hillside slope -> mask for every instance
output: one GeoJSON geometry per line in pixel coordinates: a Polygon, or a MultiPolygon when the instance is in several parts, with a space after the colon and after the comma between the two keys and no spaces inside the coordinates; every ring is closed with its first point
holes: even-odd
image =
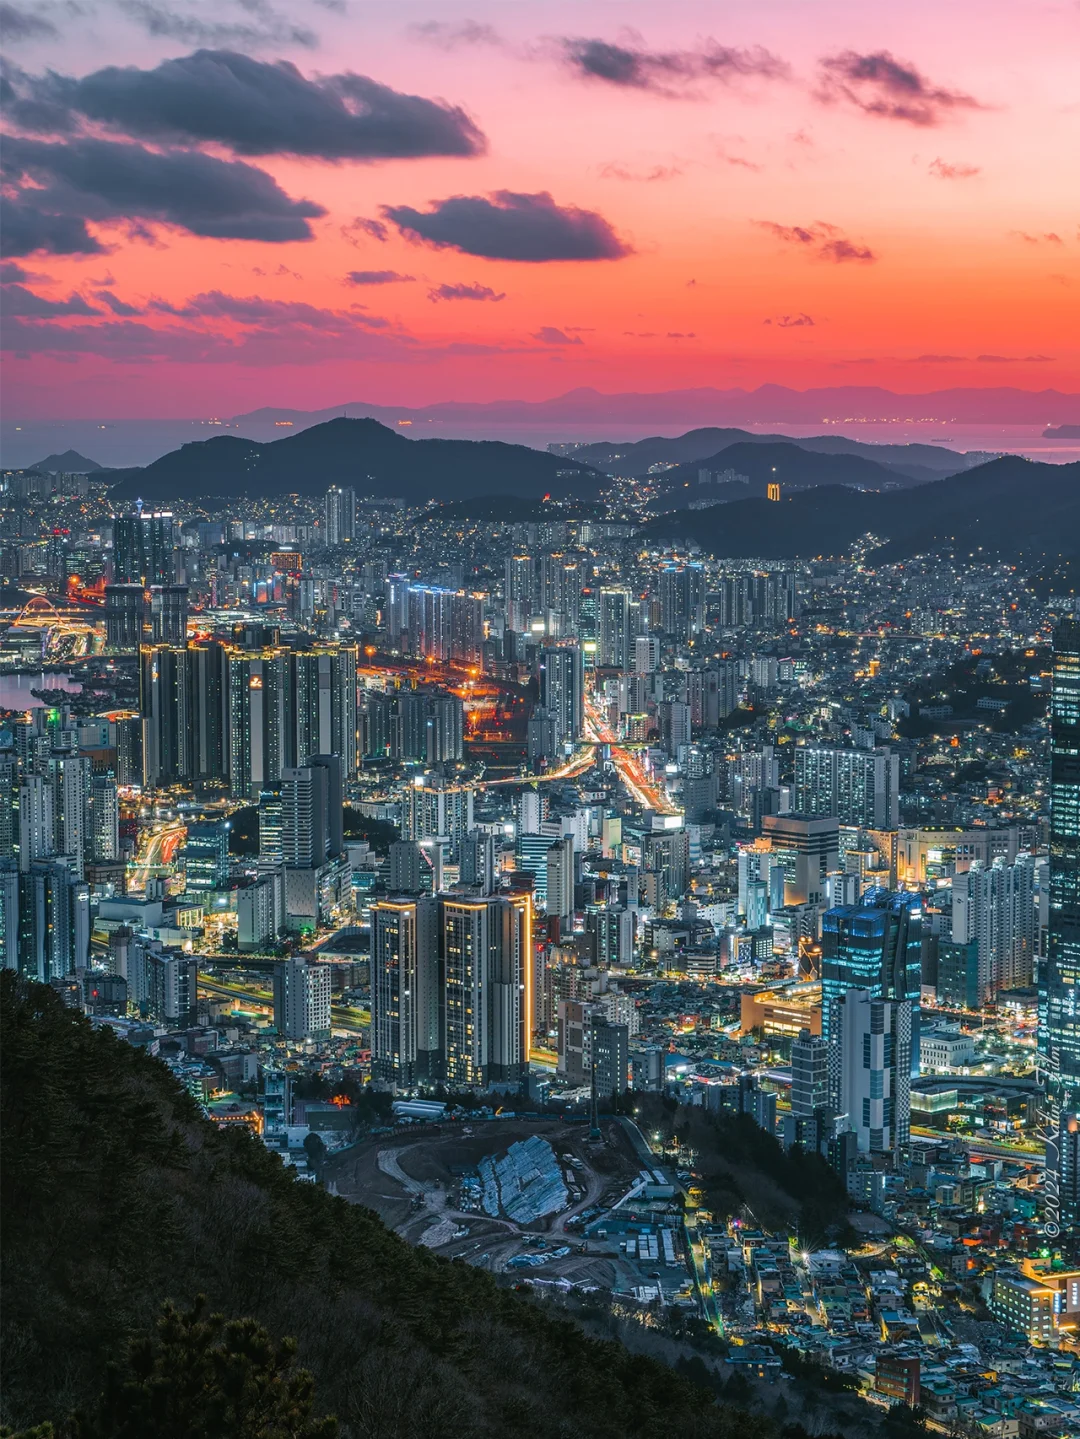
{"type": "Polygon", "coordinates": [[[246,1133],[217,1131],[163,1066],[64,1008],[51,990],[0,972],[0,1108],[4,1161],[1,1173],[4,1379],[1,1419],[18,1427],[60,1418],[101,1391],[105,1365],[131,1336],[150,1332],[166,1297],[187,1306],[199,1292],[227,1316],[252,1316],[276,1336],[296,1336],[299,1360],[314,1376],[317,1407],[340,1419],[342,1439],[482,1439],[527,1434],[533,1439],[619,1439],[665,1433],[700,1439],[764,1439],[764,1423],[726,1407],[664,1366],[585,1334],[474,1270],[405,1245],[370,1212],[291,1178],[278,1159],[246,1133]]]}
{"type": "Polygon", "coordinates": [[[433,498],[454,499],[499,492],[527,498],[592,490],[598,477],[584,465],[523,446],[493,441],[441,440],[412,440],[372,419],[336,419],[279,440],[263,443],[228,435],[190,443],[142,468],[113,472],[112,498],[119,500],[142,498],[150,502],[173,502],[194,497],[267,496],[295,493],[321,494],[332,484],[350,485],[361,496],[400,496],[413,503],[433,498]],[[559,472],[573,471],[572,481],[559,472]]]}
{"type": "Polygon", "coordinates": [[[701,469],[716,474],[731,470],[750,479],[752,491],[763,494],[765,485],[777,481],[783,490],[804,489],[825,485],[842,485],[873,490],[892,489],[914,483],[911,478],[861,454],[823,454],[804,449],[795,442],[780,441],[771,443],[736,443],[700,460],[678,466],[662,475],[660,484],[674,495],[681,491],[707,493],[698,483],[701,469]]]}
{"type": "Polygon", "coordinates": [[[716,556],[795,558],[848,553],[854,540],[871,532],[883,542],[877,558],[896,559],[948,544],[965,551],[978,549],[1010,556],[1025,554],[1080,556],[1080,464],[1046,465],[1011,456],[998,459],[959,475],[911,490],[884,494],[855,491],[841,486],[822,486],[788,495],[778,504],[761,499],[744,499],[705,510],[661,515],[647,527],[653,538],[686,537],[716,556]]]}

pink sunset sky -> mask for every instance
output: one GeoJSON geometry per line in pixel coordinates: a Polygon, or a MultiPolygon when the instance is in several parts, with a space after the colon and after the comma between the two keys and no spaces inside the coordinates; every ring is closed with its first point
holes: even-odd
{"type": "Polygon", "coordinates": [[[911,392],[965,385],[1076,389],[1080,368],[1080,5],[1029,0],[759,0],[755,3],[437,3],[272,5],[251,0],[99,0],[74,17],[65,4],[17,0],[7,24],[8,99],[4,151],[4,382],[6,417],[229,415],[258,405],[542,398],[584,384],[607,390],[874,384],[911,392]]]}

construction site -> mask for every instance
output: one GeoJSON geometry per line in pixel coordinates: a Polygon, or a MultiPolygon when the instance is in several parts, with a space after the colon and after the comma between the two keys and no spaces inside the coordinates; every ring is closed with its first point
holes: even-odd
{"type": "Polygon", "coordinates": [[[492,1120],[431,1125],[366,1140],[333,1159],[324,1182],[341,1196],[375,1210],[389,1227],[411,1243],[531,1285],[606,1292],[642,1302],[695,1303],[676,1185],[663,1171],[643,1162],[648,1152],[635,1128],[617,1120],[604,1120],[597,1132],[580,1123],[500,1117],[492,1120]]]}

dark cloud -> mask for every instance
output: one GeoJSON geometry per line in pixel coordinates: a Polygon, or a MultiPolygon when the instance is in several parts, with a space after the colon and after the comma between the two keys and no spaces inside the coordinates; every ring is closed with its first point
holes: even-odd
{"type": "Polygon", "coordinates": [[[818,251],[820,258],[830,260],[836,263],[853,262],[874,262],[877,258],[869,248],[855,243],[845,238],[842,237],[826,241],[818,251]]]}
{"type": "Polygon", "coordinates": [[[499,302],[505,298],[505,293],[495,291],[491,288],[478,283],[444,283],[428,291],[428,299],[433,302],[448,300],[465,300],[499,302]]]}
{"type": "Polygon", "coordinates": [[[645,91],[671,98],[692,97],[703,82],[726,82],[750,76],[771,79],[785,78],[790,72],[787,64],[762,47],[743,48],[724,46],[711,39],[704,40],[694,49],[664,52],[646,49],[637,35],[627,35],[621,44],[595,38],[565,37],[559,41],[562,60],[572,73],[584,79],[608,84],[618,88],[645,91]]]}
{"type": "Polygon", "coordinates": [[[382,221],[358,216],[347,225],[341,227],[341,235],[351,244],[358,248],[362,246],[361,236],[365,236],[384,244],[389,238],[389,229],[382,221]]]}
{"type": "Polygon", "coordinates": [[[74,292],[65,300],[52,300],[34,293],[19,283],[5,280],[0,287],[0,313],[5,317],[23,317],[37,319],[49,319],[70,316],[87,317],[101,313],[74,292]]]}
{"type": "Polygon", "coordinates": [[[440,155],[472,156],[484,152],[485,138],[463,110],[418,96],[403,94],[366,77],[347,72],[308,80],[290,61],[264,62],[232,51],[203,49],[185,57],[167,60],[151,70],[111,66],[76,80],[51,73],[41,78],[20,75],[13,84],[16,99],[10,110],[21,128],[55,134],[71,128],[71,115],[153,143],[217,143],[241,155],[295,154],[329,160],[370,160],[440,155]]]}
{"type": "Polygon", "coordinates": [[[1042,243],[1048,243],[1056,245],[1063,245],[1064,241],[1058,233],[1050,232],[1036,234],[1020,231],[1011,232],[1026,243],[1034,245],[1042,243]]]}
{"type": "Polygon", "coordinates": [[[409,32],[414,38],[448,52],[462,47],[477,46],[501,47],[504,42],[492,25],[466,19],[456,23],[433,21],[418,23],[409,26],[409,32]]]}
{"type": "Polygon", "coordinates": [[[887,50],[864,54],[849,50],[820,60],[818,98],[826,102],[847,102],[867,114],[924,126],[934,126],[958,111],[984,108],[973,96],[936,85],[920,72],[914,64],[896,60],[887,50]]]}
{"type": "Polygon", "coordinates": [[[11,44],[38,39],[55,37],[58,33],[57,28],[47,17],[8,3],[0,3],[0,30],[6,43],[11,44]]]}
{"type": "Polygon", "coordinates": [[[546,345],[559,346],[580,345],[584,343],[578,335],[572,336],[562,329],[550,326],[542,326],[538,331],[532,334],[532,338],[546,345]]]}
{"type": "Polygon", "coordinates": [[[273,9],[267,0],[235,0],[244,17],[231,20],[219,16],[230,7],[226,1],[218,5],[219,18],[210,21],[201,15],[159,3],[155,0],[118,0],[119,8],[131,19],[145,28],[148,35],[176,40],[193,45],[241,45],[248,49],[267,45],[294,44],[310,48],[318,44],[318,36],[307,27],[295,24],[273,9]]]}
{"type": "Polygon", "coordinates": [[[48,235],[10,253],[25,254],[31,249],[51,249],[56,253],[90,253],[102,247],[87,235],[85,222],[128,221],[144,227],[157,223],[175,226],[200,236],[281,243],[313,238],[308,220],[325,214],[324,208],[309,201],[291,199],[267,173],[240,161],[225,161],[197,152],[177,150],[153,151],[139,145],[79,137],[60,144],[7,136],[1,161],[8,181],[31,181],[37,188],[24,190],[18,206],[34,209],[58,227],[58,237],[48,244],[48,235]]]}
{"type": "Polygon", "coordinates": [[[433,203],[425,213],[408,206],[384,206],[381,213],[409,238],[439,248],[450,248],[481,257],[536,263],[569,260],[609,260],[632,254],[632,248],[618,237],[606,219],[597,213],[572,206],[559,207],[549,193],[523,194],[503,190],[488,197],[458,195],[433,203]]]}
{"type": "Polygon", "coordinates": [[[855,262],[870,263],[878,258],[868,247],[854,242],[843,235],[836,226],[819,221],[809,226],[785,226],[771,221],[753,221],[755,225],[766,230],[784,243],[805,248],[817,258],[835,263],[855,262]]]}
{"type": "Polygon", "coordinates": [[[48,282],[48,277],[27,270],[15,260],[2,260],[0,264],[0,284],[44,282],[48,282]]]}
{"type": "Polygon", "coordinates": [[[349,272],[346,278],[348,283],[357,286],[378,286],[393,283],[413,281],[414,277],[391,270],[358,270],[349,272]]]}
{"type": "Polygon", "coordinates": [[[670,331],[666,333],[666,338],[675,339],[697,339],[696,332],[672,332],[670,331]]]}
{"type": "Polygon", "coordinates": [[[105,248],[88,231],[85,221],[77,215],[50,213],[22,196],[10,198],[0,197],[0,229],[2,233],[4,250],[8,256],[25,256],[35,253],[48,253],[60,255],[87,255],[105,253],[105,248]]]}
{"type": "Polygon", "coordinates": [[[775,320],[768,318],[763,321],[763,325],[775,325],[779,328],[813,327],[817,323],[812,316],[801,312],[794,315],[783,315],[775,320]]]}
{"type": "Polygon", "coordinates": [[[109,290],[99,290],[94,292],[94,297],[108,308],[115,315],[126,318],[134,317],[144,313],[141,309],[122,300],[109,290]]]}
{"type": "Polygon", "coordinates": [[[210,320],[226,320],[249,326],[303,327],[310,330],[339,330],[356,326],[369,329],[387,329],[389,322],[379,317],[369,316],[354,310],[344,312],[316,307],[304,302],[274,300],[256,296],[242,297],[215,290],[201,293],[190,298],[180,307],[161,300],[152,301],[149,307],[154,312],[182,318],[210,320]]]}
{"type": "Polygon", "coordinates": [[[1039,354],[1022,356],[1005,356],[993,354],[983,354],[976,357],[977,362],[994,364],[1017,363],[1043,363],[1052,362],[1054,357],[1039,354]]]}
{"type": "Polygon", "coordinates": [[[947,162],[939,157],[934,159],[929,166],[929,173],[937,178],[948,179],[965,179],[975,177],[981,173],[981,167],[960,162],[947,162]]]}
{"type": "Polygon", "coordinates": [[[4,348],[18,355],[47,354],[70,359],[89,353],[116,363],[146,363],[157,359],[183,363],[218,364],[228,363],[260,367],[353,360],[402,361],[416,356],[416,342],[410,335],[389,330],[387,322],[349,310],[338,311],[302,304],[228,295],[212,290],[175,304],[156,299],[147,306],[147,314],[161,316],[165,322],[157,325],[122,318],[80,322],[16,316],[4,324],[4,348]]]}

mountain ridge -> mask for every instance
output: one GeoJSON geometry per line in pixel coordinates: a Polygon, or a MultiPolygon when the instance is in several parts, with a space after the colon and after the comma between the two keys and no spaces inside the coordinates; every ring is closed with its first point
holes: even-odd
{"type": "Polygon", "coordinates": [[[942,446],[920,443],[896,444],[864,442],[841,435],[795,436],[751,432],[737,427],[698,427],[676,437],[651,436],[636,442],[593,442],[565,450],[567,456],[583,461],[614,475],[636,477],[646,474],[650,465],[661,463],[687,464],[708,459],[731,444],[796,444],[800,449],[828,454],[859,454],[920,482],[959,471],[993,457],[987,454],[958,452],[942,446]]]}
{"type": "Polygon", "coordinates": [[[662,391],[606,392],[584,385],[543,400],[445,401],[428,404],[377,405],[364,401],[352,401],[311,411],[288,406],[266,406],[230,417],[232,423],[266,420],[331,418],[340,412],[362,410],[374,418],[445,419],[449,417],[503,419],[538,417],[641,421],[662,413],[673,423],[703,424],[707,416],[713,421],[814,423],[835,422],[850,416],[848,422],[905,421],[913,424],[912,411],[922,420],[986,423],[1050,424],[1072,420],[1080,407],[1080,395],[1053,389],[1030,390],[1009,386],[987,388],[961,387],[919,392],[896,392],[880,386],[813,387],[804,391],[770,383],[752,389],[700,387],[662,391]],[[718,413],[711,414],[700,406],[714,407],[718,413]]]}
{"type": "Polygon", "coordinates": [[[792,492],[778,504],[761,498],[741,498],[700,511],[671,511],[650,522],[645,531],[652,538],[684,538],[720,558],[805,558],[846,554],[856,540],[869,533],[881,539],[876,554],[879,560],[899,559],[944,545],[1016,556],[1034,551],[1080,557],[1080,462],[1051,466],[1009,455],[953,476],[917,487],[917,504],[910,489],[878,494],[831,484],[792,492]]]}
{"type": "Polygon", "coordinates": [[[117,500],[175,501],[188,498],[323,492],[332,484],[350,485],[362,496],[399,496],[412,503],[443,494],[453,499],[492,492],[493,486],[526,498],[594,486],[601,477],[586,465],[529,448],[497,441],[410,439],[372,419],[337,418],[298,433],[264,443],[229,434],[189,442],[145,467],[111,472],[111,496],[117,500]]]}

